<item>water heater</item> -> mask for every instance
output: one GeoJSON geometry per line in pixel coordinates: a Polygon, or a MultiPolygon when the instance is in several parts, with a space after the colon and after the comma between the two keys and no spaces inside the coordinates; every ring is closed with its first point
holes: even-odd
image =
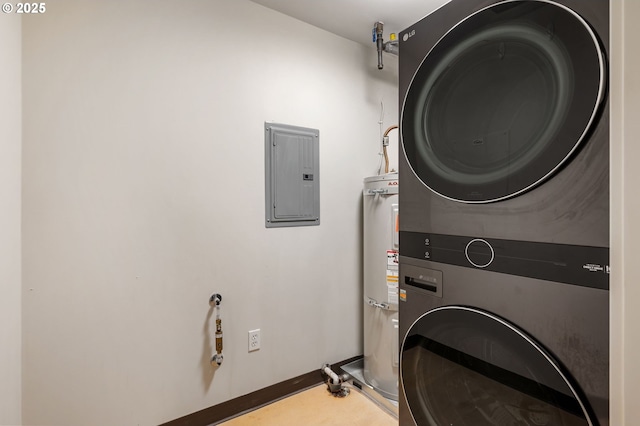
{"type": "Polygon", "coordinates": [[[398,250],[399,246],[398,233],[398,173],[388,173],[387,174],[369,177],[364,180],[363,203],[363,224],[364,316],[364,376],[366,383],[388,399],[397,400],[398,394],[398,361],[398,250]]]}

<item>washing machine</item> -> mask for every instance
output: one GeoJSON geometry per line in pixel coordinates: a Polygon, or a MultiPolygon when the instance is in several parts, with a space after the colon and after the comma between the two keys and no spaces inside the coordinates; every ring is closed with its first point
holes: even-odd
{"type": "Polygon", "coordinates": [[[399,415],[401,425],[602,425],[609,425],[609,108],[608,96],[609,8],[608,0],[453,0],[399,34],[400,137],[403,154],[399,162],[400,245],[399,314],[401,347],[399,415]]]}

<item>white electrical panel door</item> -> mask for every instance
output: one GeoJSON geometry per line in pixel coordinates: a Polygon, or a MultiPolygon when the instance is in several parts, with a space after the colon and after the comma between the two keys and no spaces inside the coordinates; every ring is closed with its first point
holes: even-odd
{"type": "Polygon", "coordinates": [[[265,193],[266,227],[300,226],[319,225],[320,221],[319,212],[319,130],[273,123],[265,123],[265,193]]]}

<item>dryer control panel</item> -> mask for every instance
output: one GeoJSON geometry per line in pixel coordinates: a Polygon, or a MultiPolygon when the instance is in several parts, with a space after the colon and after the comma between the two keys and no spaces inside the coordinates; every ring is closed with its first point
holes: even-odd
{"type": "Polygon", "coordinates": [[[400,255],[412,258],[498,272],[550,281],[609,290],[609,248],[497,239],[400,231],[401,250],[400,255]]]}

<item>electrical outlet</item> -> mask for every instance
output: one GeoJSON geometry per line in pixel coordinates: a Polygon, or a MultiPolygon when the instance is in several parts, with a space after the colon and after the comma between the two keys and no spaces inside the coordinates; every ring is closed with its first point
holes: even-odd
{"type": "Polygon", "coordinates": [[[260,333],[260,329],[256,329],[254,330],[250,330],[248,333],[248,350],[249,352],[259,350],[260,348],[261,342],[260,333]]]}

